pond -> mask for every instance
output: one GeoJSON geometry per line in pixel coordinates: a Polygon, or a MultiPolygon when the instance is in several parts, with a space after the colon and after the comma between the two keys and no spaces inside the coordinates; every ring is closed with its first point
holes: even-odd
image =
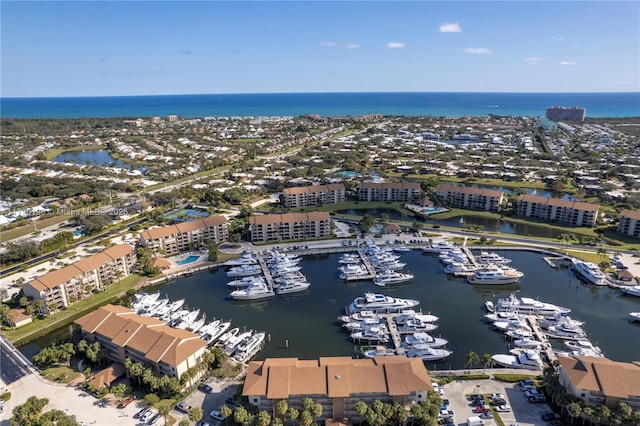
{"type": "Polygon", "coordinates": [[[84,165],[88,164],[106,167],[114,167],[128,169],[135,169],[136,167],[132,164],[114,158],[105,150],[86,150],[82,151],[70,151],[61,153],[53,159],[54,162],[67,163],[73,163],[79,165],[84,165]]]}
{"type": "Polygon", "coordinates": [[[461,217],[459,216],[446,219],[428,219],[414,218],[410,216],[402,216],[396,210],[380,208],[382,209],[352,209],[337,211],[337,213],[342,214],[362,216],[367,213],[376,218],[380,219],[383,214],[387,214],[391,220],[400,221],[417,221],[429,225],[437,225],[463,229],[471,225],[482,226],[485,231],[516,235],[527,236],[550,238],[557,238],[567,230],[558,230],[532,224],[526,224],[509,222],[504,220],[483,217],[465,216],[461,217]]]}

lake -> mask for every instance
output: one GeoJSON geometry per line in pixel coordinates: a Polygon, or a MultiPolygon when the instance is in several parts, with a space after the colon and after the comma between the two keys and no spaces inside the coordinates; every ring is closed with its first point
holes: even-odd
{"type": "Polygon", "coordinates": [[[128,169],[133,169],[137,168],[133,164],[116,159],[111,156],[107,150],[85,150],[83,151],[70,151],[61,153],[53,159],[54,162],[67,163],[73,163],[79,165],[84,165],[88,164],[106,167],[112,167],[128,169]]]}

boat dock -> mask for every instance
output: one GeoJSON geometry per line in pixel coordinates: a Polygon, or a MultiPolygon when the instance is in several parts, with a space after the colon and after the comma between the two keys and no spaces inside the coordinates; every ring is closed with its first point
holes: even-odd
{"type": "Polygon", "coordinates": [[[535,316],[529,314],[526,318],[531,328],[533,333],[538,341],[540,341],[543,345],[544,350],[548,358],[550,364],[557,359],[557,357],[545,333],[544,333],[539,325],[538,320],[535,316]]]}
{"type": "Polygon", "coordinates": [[[269,269],[261,253],[257,252],[254,256],[255,256],[261,268],[263,274],[265,278],[265,281],[267,286],[270,291],[274,291],[274,283],[273,278],[269,269]]]}
{"type": "Polygon", "coordinates": [[[364,253],[363,250],[357,250],[357,252],[363,265],[364,265],[366,270],[366,274],[354,275],[347,275],[344,279],[344,281],[373,280],[376,276],[376,272],[373,266],[364,253]]]}
{"type": "Polygon", "coordinates": [[[471,251],[468,247],[464,246],[463,248],[462,246],[462,250],[468,258],[474,267],[480,267],[480,265],[475,257],[471,251]]]}
{"type": "Polygon", "coordinates": [[[558,266],[553,262],[556,261],[562,261],[566,260],[566,257],[543,257],[544,261],[551,267],[553,268],[557,268],[558,266]]]}
{"type": "Polygon", "coordinates": [[[391,338],[395,351],[397,355],[405,355],[405,350],[402,346],[402,339],[395,320],[398,314],[380,314],[383,319],[385,320],[388,332],[391,338]]]}

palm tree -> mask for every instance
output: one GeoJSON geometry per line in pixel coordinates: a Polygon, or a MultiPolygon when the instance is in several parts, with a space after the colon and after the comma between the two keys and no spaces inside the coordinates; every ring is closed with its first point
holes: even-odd
{"type": "Polygon", "coordinates": [[[282,416],[285,422],[286,422],[286,416],[288,409],[288,405],[286,401],[287,400],[279,400],[276,406],[278,414],[282,416]]]}
{"type": "MultiPolygon", "coordinates": [[[[203,412],[202,408],[198,407],[194,407],[189,411],[188,416],[189,420],[196,422],[196,423],[203,419],[203,412]]],[[[220,413],[224,416],[222,408],[221,407],[220,413]]],[[[227,414],[231,416],[231,413],[227,414]]],[[[229,410],[227,406],[227,411],[228,409],[229,410]]]]}
{"type": "Polygon", "coordinates": [[[299,411],[296,409],[292,407],[289,407],[288,412],[288,416],[294,423],[295,425],[295,421],[299,418],[299,411]]]}
{"type": "Polygon", "coordinates": [[[577,402],[572,402],[566,406],[568,412],[571,417],[571,423],[573,423],[575,417],[579,416],[582,412],[582,406],[577,402]]]}
{"type": "Polygon", "coordinates": [[[225,420],[225,425],[227,424],[228,420],[227,420],[233,413],[233,411],[227,405],[223,405],[220,409],[220,414],[225,420]]]}
{"type": "Polygon", "coordinates": [[[163,417],[164,421],[164,425],[166,426],[166,422],[167,416],[171,411],[173,408],[173,404],[163,404],[158,407],[158,413],[163,417]]]}
{"type": "Polygon", "coordinates": [[[469,366],[469,374],[472,366],[474,366],[481,361],[479,357],[475,352],[471,351],[466,355],[465,360],[465,366],[469,366]]]}
{"type": "Polygon", "coordinates": [[[481,362],[484,368],[483,373],[486,373],[486,369],[488,368],[492,368],[495,364],[495,362],[492,357],[491,354],[485,353],[484,353],[481,358],[481,362]]]}

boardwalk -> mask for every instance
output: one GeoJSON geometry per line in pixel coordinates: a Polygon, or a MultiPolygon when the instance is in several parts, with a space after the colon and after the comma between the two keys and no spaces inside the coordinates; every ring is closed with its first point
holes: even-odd
{"type": "Polygon", "coordinates": [[[397,314],[381,314],[381,317],[386,321],[387,329],[391,338],[395,350],[398,355],[405,355],[405,350],[402,346],[402,342],[400,333],[399,333],[395,319],[397,316],[397,314]]]}
{"type": "Polygon", "coordinates": [[[480,267],[480,266],[477,260],[469,248],[465,246],[465,247],[462,248],[463,251],[468,258],[471,263],[476,267],[480,267]]]}
{"type": "Polygon", "coordinates": [[[261,252],[256,252],[254,256],[255,256],[260,266],[265,279],[266,284],[270,292],[274,292],[274,283],[273,278],[269,269],[263,257],[261,252]]]}
{"type": "Polygon", "coordinates": [[[539,341],[543,343],[543,348],[547,355],[549,362],[552,363],[557,359],[556,355],[552,348],[547,336],[543,332],[539,325],[538,320],[535,316],[531,315],[527,315],[527,320],[535,336],[539,341]]]}

